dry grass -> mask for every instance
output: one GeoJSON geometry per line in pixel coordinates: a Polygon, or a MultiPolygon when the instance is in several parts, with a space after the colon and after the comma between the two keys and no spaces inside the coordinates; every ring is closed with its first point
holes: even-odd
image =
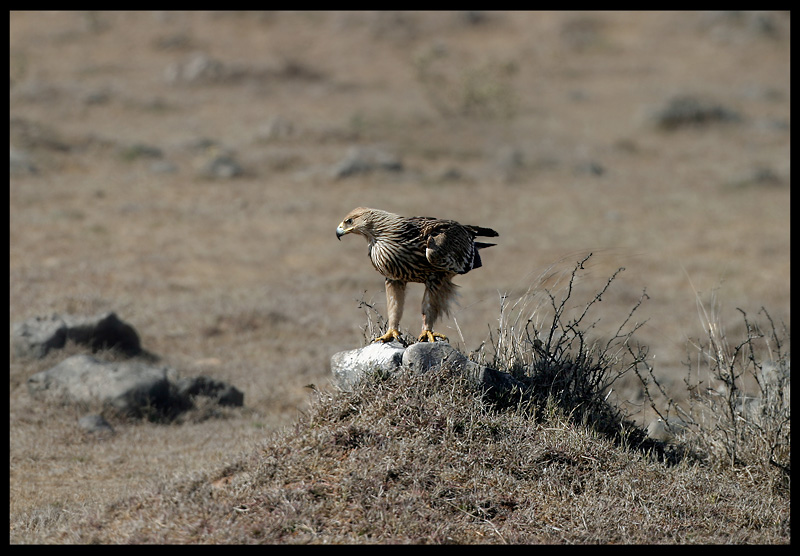
{"type": "Polygon", "coordinates": [[[268,440],[259,451],[226,468],[188,478],[124,500],[70,530],[62,530],[57,540],[74,542],[213,543],[527,543],[788,543],[789,499],[760,474],[731,467],[714,471],[689,459],[670,468],[649,458],[645,453],[620,449],[606,438],[578,425],[552,406],[540,411],[528,406],[499,408],[487,403],[460,378],[445,372],[433,376],[402,373],[389,380],[371,379],[351,394],[318,395],[306,414],[291,429],[268,440]]]}
{"type": "MultiPolygon", "coordinates": [[[[326,408],[308,409],[308,383],[326,384],[331,354],[361,344],[364,300],[384,312],[382,282],[364,256],[364,242],[335,242],[333,227],[353,206],[375,206],[403,214],[429,214],[493,227],[502,234],[480,269],[460,280],[461,306],[443,330],[467,353],[491,344],[502,299],[521,299],[540,275],[568,276],[575,262],[594,252],[583,279],[590,298],[618,267],[627,267],[602,297],[598,337],[610,337],[646,289],[649,300],[638,311],[637,339],[649,348],[656,377],[676,403],[688,402],[684,361],[687,340],[705,336],[691,282],[704,302],[715,289],[728,338],[748,338],[736,308],[755,316],[764,305],[776,323],[790,323],[789,248],[789,18],[786,14],[628,13],[498,13],[480,17],[449,13],[193,13],[15,12],[10,15],[11,145],[29,156],[37,172],[10,175],[10,323],[52,312],[92,313],[110,309],[139,330],[145,347],[185,374],[206,374],[244,390],[246,408],[217,419],[191,418],[181,426],[112,422],[118,433],[109,439],[86,438],[75,425],[81,409],[38,405],[26,393],[27,377],[56,363],[60,354],[35,362],[10,360],[10,537],[13,543],[92,540],[85,520],[107,523],[97,539],[169,538],[202,539],[202,517],[188,510],[207,484],[233,465],[249,476],[252,446],[307,411],[325,416],[326,408]],[[744,116],[741,122],[663,132],[649,118],[672,98],[686,93],[707,97],[744,116]],[[354,144],[379,144],[402,158],[404,171],[331,180],[330,170],[354,144]],[[224,82],[176,83],[166,80],[167,69],[198,51],[224,63],[232,78],[224,82]],[[245,172],[232,180],[210,180],[196,171],[216,150],[231,149],[245,172]],[[149,520],[134,505],[153,496],[175,504],[149,520]],[[154,171],[151,149],[158,148],[175,172],[154,171]],[[293,124],[283,135],[263,132],[275,116],[293,124]],[[217,143],[211,150],[196,146],[205,138],[217,143]]],[[[710,530],[709,520],[744,524],[740,501],[752,501],[752,515],[766,517],[769,498],[741,467],[712,472],[689,465],[667,468],[635,458],[635,467],[669,492],[698,493],[697,530],[710,530]]],[[[420,514],[458,540],[518,539],[497,516],[523,520],[522,497],[513,511],[486,492],[495,510],[480,514],[479,487],[463,468],[441,484],[473,484],[432,501],[414,485],[431,474],[420,459],[420,480],[402,474],[391,495],[416,497],[420,514]],[[447,510],[453,525],[438,518],[447,510]]],[[[630,540],[614,526],[603,536],[590,525],[604,506],[599,494],[590,505],[536,505],[530,528],[575,523],[573,529],[533,529],[530,540],[630,540]]],[[[512,410],[491,411],[465,394],[449,391],[452,410],[544,439],[562,427],[590,457],[609,443],[573,427],[516,419],[512,410]]],[[[627,378],[614,385],[616,400],[642,408],[637,424],[656,417],[641,388],[627,378]]],[[[732,541],[780,540],[772,520],[755,518],[739,532],[727,527],[732,541]]],[[[543,465],[570,483],[591,466],[575,450],[561,466],[543,465]]],[[[229,512],[249,499],[225,490],[220,512],[235,525],[250,512],[229,512]]],[[[413,331],[422,290],[410,287],[404,326],[413,331]]],[[[416,396],[400,378],[395,392],[387,385],[366,386],[394,396],[416,396]]],[[[369,461],[368,450],[336,448],[324,465],[348,453],[369,461]]],[[[724,539],[686,529],[673,540],[724,539]]],[[[613,467],[631,453],[610,451],[602,457],[613,467]]],[[[281,442],[312,446],[299,430],[281,442]]],[[[386,476],[364,465],[373,486],[386,476]]],[[[344,504],[337,489],[322,505],[344,504]]],[[[393,412],[379,396],[372,411],[393,412]]],[[[328,538],[349,538],[344,525],[328,538]]],[[[433,388],[418,396],[446,396],[433,388]]],[[[298,461],[296,480],[309,465],[298,461]]],[[[389,539],[388,528],[372,538],[389,539]]]]}

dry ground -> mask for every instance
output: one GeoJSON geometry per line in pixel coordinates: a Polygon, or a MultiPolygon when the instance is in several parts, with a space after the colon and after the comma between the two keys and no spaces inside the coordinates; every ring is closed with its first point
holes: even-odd
{"type": "MultiPolygon", "coordinates": [[[[221,467],[278,427],[293,422],[308,400],[308,383],[326,384],[331,354],[362,345],[365,320],[358,298],[383,305],[382,278],[371,268],[359,237],[335,241],[334,227],[355,205],[373,206],[404,214],[433,215],[496,228],[499,245],[485,252],[483,268],[460,279],[461,306],[440,328],[468,350],[478,347],[497,322],[501,294],[520,295],[552,264],[567,269],[585,253],[595,251],[585,287],[588,295],[621,265],[627,269],[603,300],[608,312],[598,331],[610,333],[646,287],[649,298],[640,315],[650,319],[638,337],[649,345],[665,381],[679,387],[687,339],[702,335],[695,291],[707,305],[715,295],[724,322],[736,333],[738,306],[752,314],[765,305],[775,319],[789,323],[790,91],[789,87],[789,14],[673,13],[490,13],[483,16],[446,13],[10,13],[10,143],[36,170],[12,170],[10,181],[10,323],[48,313],[112,310],[140,331],[144,346],[187,375],[205,373],[244,389],[246,410],[172,426],[117,423],[117,435],[104,441],[85,437],[76,428],[80,410],[44,407],[28,397],[26,377],[55,363],[61,354],[36,362],[10,360],[10,533],[12,542],[54,540],[53,531],[115,499],[180,475],[221,467]],[[693,95],[739,113],[742,120],[662,131],[652,117],[678,95],[693,95]],[[375,145],[403,161],[401,172],[375,172],[334,180],[331,169],[357,145],[375,145]],[[233,153],[244,173],[232,179],[209,179],[200,172],[203,162],[223,150],[233,153]],[[198,51],[222,64],[196,79],[169,78],[198,51]],[[142,146],[160,149],[162,158],[150,157],[142,146]]],[[[403,325],[416,333],[421,290],[411,286],[403,325]]]]}

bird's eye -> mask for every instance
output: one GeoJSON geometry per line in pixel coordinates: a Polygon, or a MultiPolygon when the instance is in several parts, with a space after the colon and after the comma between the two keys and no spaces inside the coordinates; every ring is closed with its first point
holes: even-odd
{"type": "Polygon", "coordinates": [[[352,224],[352,218],[349,218],[345,220],[345,224],[350,225],[352,224]]]}

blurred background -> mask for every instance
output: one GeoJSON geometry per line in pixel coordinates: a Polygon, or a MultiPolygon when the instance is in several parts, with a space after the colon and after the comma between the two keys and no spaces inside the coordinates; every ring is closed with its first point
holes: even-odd
{"type": "MultiPolygon", "coordinates": [[[[331,354],[364,345],[365,301],[385,314],[383,279],[370,265],[361,237],[335,238],[335,227],[354,206],[370,206],[406,215],[434,216],[498,229],[497,246],[483,253],[484,267],[458,279],[461,305],[438,327],[467,352],[478,348],[497,329],[502,297],[513,300],[550,284],[591,251],[574,303],[591,298],[618,268],[626,267],[603,298],[597,336],[612,335],[645,290],[648,297],[634,319],[647,322],[639,332],[666,384],[681,385],[689,340],[704,334],[698,301],[735,335],[743,330],[737,307],[753,315],[765,306],[776,322],[790,320],[790,15],[777,12],[11,12],[10,23],[10,323],[53,312],[87,314],[111,309],[140,332],[144,346],[183,374],[203,374],[232,383],[245,392],[246,412],[227,421],[225,434],[240,443],[293,420],[308,400],[307,384],[327,385],[331,354]]],[[[25,379],[54,361],[29,363],[11,360],[12,429],[38,430],[47,419],[30,419],[25,379]]],[[[410,284],[402,326],[413,335],[419,331],[422,288],[410,284]]],[[[12,453],[35,449],[12,434],[12,453]]]]}

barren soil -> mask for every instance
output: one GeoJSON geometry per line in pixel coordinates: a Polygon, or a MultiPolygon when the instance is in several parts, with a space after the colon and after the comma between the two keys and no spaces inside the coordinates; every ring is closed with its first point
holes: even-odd
{"type": "MultiPolygon", "coordinates": [[[[15,12],[10,14],[10,323],[55,312],[88,314],[111,309],[140,332],[144,346],[184,374],[206,374],[244,390],[246,408],[171,425],[115,421],[116,435],[102,440],[85,435],[76,425],[82,409],[45,406],[27,395],[27,376],[56,364],[63,352],[35,362],[10,358],[10,541],[46,541],[56,513],[82,516],[125,495],[186,473],[223,466],[278,427],[292,422],[308,401],[308,384],[327,385],[331,354],[363,345],[366,318],[361,299],[385,313],[383,282],[366,257],[361,237],[335,238],[335,227],[352,207],[371,206],[406,215],[436,216],[497,229],[497,246],[483,252],[484,267],[459,278],[459,307],[437,327],[465,350],[475,350],[496,329],[502,295],[519,298],[544,274],[567,271],[587,253],[594,252],[580,294],[589,297],[620,267],[626,268],[604,297],[597,335],[611,335],[645,289],[649,297],[636,316],[649,322],[639,331],[667,385],[680,388],[688,340],[703,335],[698,300],[735,334],[742,332],[738,307],[752,316],[765,306],[776,322],[790,323],[790,97],[788,13],[166,13],[15,12]],[[669,129],[659,126],[658,114],[683,95],[736,114],[669,129]],[[336,178],[336,170],[353,147],[373,149],[394,164],[336,178]],[[213,162],[236,164],[237,176],[207,168],[213,162]]],[[[402,326],[412,335],[419,331],[421,286],[410,285],[402,326]]]]}

